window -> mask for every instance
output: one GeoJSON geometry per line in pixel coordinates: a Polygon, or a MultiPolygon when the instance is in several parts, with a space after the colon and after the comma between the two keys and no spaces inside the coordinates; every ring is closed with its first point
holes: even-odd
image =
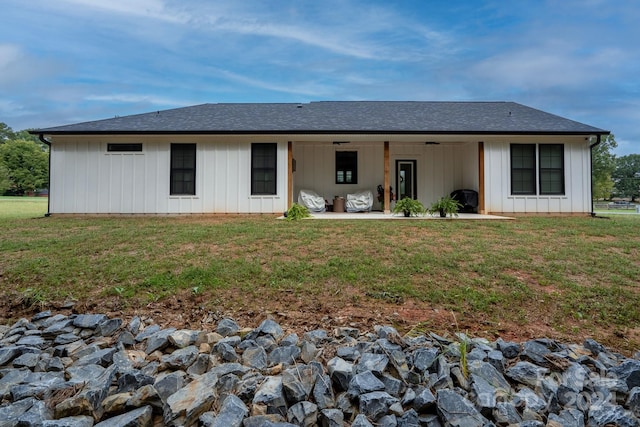
{"type": "Polygon", "coordinates": [[[142,152],[142,143],[107,143],[107,152],[142,152]]]}
{"type": "Polygon", "coordinates": [[[547,144],[543,145],[539,145],[540,183],[540,195],[555,195],[564,194],[564,166],[563,145],[559,144],[547,144]]]}
{"type": "Polygon", "coordinates": [[[357,151],[336,151],[336,184],[357,184],[357,151]]]}
{"type": "Polygon", "coordinates": [[[277,143],[251,143],[251,195],[276,195],[277,147],[277,143]]]}
{"type": "Polygon", "coordinates": [[[564,144],[511,144],[511,195],[561,195],[565,194],[564,179],[564,144]],[[536,160],[536,149],[537,151],[537,163],[536,160]]]}
{"type": "Polygon", "coordinates": [[[532,195],[536,194],[535,181],[535,144],[511,144],[511,192],[515,195],[532,195]]]}
{"type": "Polygon", "coordinates": [[[195,195],[196,153],[196,144],[171,144],[170,187],[170,195],[195,195]]]}

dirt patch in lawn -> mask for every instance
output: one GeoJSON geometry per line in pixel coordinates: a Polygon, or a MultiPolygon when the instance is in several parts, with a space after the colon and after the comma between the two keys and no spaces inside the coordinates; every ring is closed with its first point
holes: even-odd
{"type": "Polygon", "coordinates": [[[629,355],[638,350],[640,339],[640,328],[606,328],[594,326],[584,321],[565,319],[562,331],[553,327],[549,313],[532,307],[528,312],[526,319],[519,322],[490,319],[482,313],[433,307],[427,302],[411,299],[389,301],[361,294],[357,289],[348,288],[337,291],[331,289],[324,293],[313,297],[297,295],[293,292],[283,292],[277,297],[261,298],[255,295],[243,294],[236,290],[219,290],[212,294],[196,294],[187,291],[153,302],[134,302],[113,296],[107,297],[102,296],[81,301],[61,301],[42,304],[26,301],[22,297],[4,298],[0,301],[0,323],[10,324],[21,317],[29,318],[39,311],[46,310],[64,314],[79,313],[104,313],[111,317],[119,317],[127,321],[138,315],[149,323],[156,323],[163,327],[210,330],[215,330],[218,321],[225,317],[233,318],[243,327],[255,327],[266,318],[274,319],[288,332],[294,332],[300,335],[314,329],[324,329],[330,332],[337,327],[345,326],[359,328],[362,332],[373,330],[373,325],[392,325],[404,334],[435,333],[439,335],[452,337],[457,332],[462,332],[471,337],[482,337],[494,342],[499,337],[508,341],[522,342],[530,339],[545,337],[565,342],[582,343],[585,338],[592,338],[616,350],[629,355]]]}

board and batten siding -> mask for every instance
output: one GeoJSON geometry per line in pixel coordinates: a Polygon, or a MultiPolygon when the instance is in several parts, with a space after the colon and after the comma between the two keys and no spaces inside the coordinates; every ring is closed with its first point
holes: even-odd
{"type": "Polygon", "coordinates": [[[282,213],[287,207],[287,142],[269,137],[250,138],[199,136],[138,136],[54,137],[51,146],[51,168],[50,213],[107,214],[191,214],[224,213],[282,213]],[[277,142],[277,195],[251,196],[251,142],[277,142]],[[192,196],[170,196],[170,143],[196,143],[196,194],[192,196]],[[107,152],[107,143],[143,143],[143,152],[107,152]]]}
{"type": "MultiPolygon", "coordinates": [[[[351,136],[351,143],[337,145],[329,141],[315,141],[311,135],[302,140],[286,135],[218,136],[204,135],[158,135],[70,136],[54,135],[51,139],[51,167],[50,214],[193,214],[222,213],[282,213],[288,208],[288,141],[292,141],[296,170],[292,175],[294,202],[302,188],[313,190],[331,202],[332,197],[369,189],[376,196],[376,187],[384,182],[384,142],[351,136]],[[170,196],[170,143],[196,143],[196,196],[170,196]],[[251,196],[251,144],[255,143],[277,142],[277,188],[274,196],[251,196]],[[358,151],[358,184],[335,184],[335,154],[337,150],[358,151]],[[143,152],[108,153],[107,143],[143,143],[143,152]]],[[[583,137],[524,136],[520,137],[472,137],[467,141],[446,141],[439,145],[390,139],[390,185],[395,188],[395,160],[416,160],[418,199],[426,206],[454,190],[467,189],[479,191],[479,159],[478,140],[484,140],[485,208],[486,213],[586,213],[591,211],[590,153],[589,142],[583,137]],[[510,185],[510,143],[564,143],[565,194],[557,196],[512,196],[510,185]]],[[[381,208],[376,198],[374,208],[381,208]]]]}
{"type": "MultiPolygon", "coordinates": [[[[583,137],[558,137],[544,136],[542,137],[526,137],[497,140],[485,140],[484,148],[485,158],[485,208],[487,213],[589,213],[591,209],[591,182],[590,153],[589,142],[583,137]],[[538,144],[564,144],[564,165],[565,195],[511,195],[511,175],[510,147],[511,143],[538,144]]],[[[536,170],[536,183],[538,183],[538,170],[536,170]]]]}

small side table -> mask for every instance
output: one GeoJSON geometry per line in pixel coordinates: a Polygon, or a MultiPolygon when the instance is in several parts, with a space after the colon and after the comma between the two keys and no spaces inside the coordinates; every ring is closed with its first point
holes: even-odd
{"type": "Polygon", "coordinates": [[[345,212],[345,198],[343,197],[335,197],[333,201],[333,212],[345,212]]]}

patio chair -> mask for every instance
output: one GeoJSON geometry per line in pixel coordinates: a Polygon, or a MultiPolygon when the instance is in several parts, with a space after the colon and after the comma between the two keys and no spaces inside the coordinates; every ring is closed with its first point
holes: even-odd
{"type": "Polygon", "coordinates": [[[369,190],[365,190],[355,193],[347,194],[345,205],[347,212],[368,212],[372,210],[373,202],[373,193],[369,190]]]}
{"type": "Polygon", "coordinates": [[[452,198],[459,202],[461,206],[458,210],[458,212],[471,213],[477,213],[478,203],[478,193],[474,190],[461,189],[453,191],[450,195],[452,198]]]}
{"type": "Polygon", "coordinates": [[[321,196],[311,190],[300,190],[298,198],[298,203],[308,208],[312,212],[326,212],[326,206],[325,199],[321,196]]]}

